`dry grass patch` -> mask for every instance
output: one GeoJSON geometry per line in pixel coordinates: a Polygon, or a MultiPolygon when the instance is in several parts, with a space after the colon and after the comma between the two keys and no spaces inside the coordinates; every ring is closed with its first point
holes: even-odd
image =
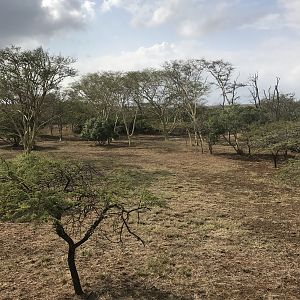
{"type": "MultiPolygon", "coordinates": [[[[93,292],[92,299],[300,299],[300,250],[299,243],[300,221],[299,188],[285,186],[275,179],[275,172],[270,162],[232,159],[232,156],[218,154],[228,150],[222,147],[216,148],[216,155],[201,154],[193,148],[186,147],[184,141],[178,140],[164,143],[153,138],[136,139],[133,147],[95,147],[92,143],[76,141],[50,141],[40,143],[42,153],[61,158],[85,160],[107,173],[115,170],[128,174],[135,185],[146,183],[152,191],[165,199],[168,208],[155,208],[144,218],[137,229],[146,242],[145,248],[131,238],[122,246],[109,243],[97,235],[80,250],[77,257],[78,267],[84,287],[93,292]]],[[[0,299],[74,299],[65,257],[65,246],[52,232],[50,227],[35,229],[27,224],[2,224],[0,235],[0,299]]],[[[1,155],[12,157],[19,152],[0,149],[1,155]]]]}

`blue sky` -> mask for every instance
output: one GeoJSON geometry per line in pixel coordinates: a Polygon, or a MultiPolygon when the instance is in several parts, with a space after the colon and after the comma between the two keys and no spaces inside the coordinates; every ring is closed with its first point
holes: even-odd
{"type": "Polygon", "coordinates": [[[31,48],[41,45],[53,52],[73,56],[78,59],[76,66],[81,74],[103,70],[134,70],[149,67],[159,67],[165,60],[192,58],[222,59],[232,62],[236,69],[236,74],[240,74],[240,80],[246,81],[250,74],[259,72],[261,89],[266,89],[275,83],[276,76],[281,78],[280,84],[282,92],[294,92],[300,98],[300,0],[22,0],[0,0],[0,47],[12,44],[20,45],[26,48],[31,48]]]}

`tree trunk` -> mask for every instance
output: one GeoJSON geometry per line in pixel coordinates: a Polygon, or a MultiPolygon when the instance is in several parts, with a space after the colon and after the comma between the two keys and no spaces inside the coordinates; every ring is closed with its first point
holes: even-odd
{"type": "Polygon", "coordinates": [[[165,123],[166,122],[162,122],[163,128],[163,134],[166,142],[167,140],[168,142],[169,138],[167,127],[165,123]]]}
{"type": "Polygon", "coordinates": [[[77,270],[75,260],[75,254],[76,248],[74,245],[70,245],[69,243],[68,260],[68,264],[72,279],[72,281],[76,296],[77,295],[83,295],[84,293],[82,289],[79,276],[77,270]]]}
{"type": "Polygon", "coordinates": [[[63,124],[60,122],[59,126],[58,124],[59,128],[60,141],[62,141],[63,137],[63,124]]]}
{"type": "Polygon", "coordinates": [[[200,139],[201,153],[204,154],[203,140],[202,136],[200,132],[198,132],[199,138],[200,139]]]}
{"type": "Polygon", "coordinates": [[[34,136],[31,136],[30,133],[26,133],[23,138],[23,145],[24,151],[26,154],[30,154],[33,149],[34,143],[34,136]]]}
{"type": "Polygon", "coordinates": [[[131,147],[131,137],[132,136],[128,135],[128,146],[131,147]]]}
{"type": "Polygon", "coordinates": [[[199,144],[197,132],[198,131],[194,130],[194,134],[195,146],[199,146],[199,144]]]}
{"type": "Polygon", "coordinates": [[[279,151],[274,152],[276,153],[272,152],[272,155],[274,166],[276,169],[278,165],[278,153],[279,151]]]}
{"type": "Polygon", "coordinates": [[[189,139],[189,142],[190,146],[193,146],[191,133],[190,132],[188,128],[187,131],[189,139]]]}
{"type": "Polygon", "coordinates": [[[211,143],[209,141],[208,143],[209,151],[212,156],[213,153],[213,148],[211,143]]]}

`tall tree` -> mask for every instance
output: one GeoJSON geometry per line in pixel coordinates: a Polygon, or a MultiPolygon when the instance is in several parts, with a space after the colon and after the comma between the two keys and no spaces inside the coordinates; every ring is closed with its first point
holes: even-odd
{"type": "Polygon", "coordinates": [[[203,153],[203,147],[202,143],[203,141],[201,133],[201,127],[199,118],[200,106],[204,104],[205,98],[209,91],[209,85],[204,75],[206,64],[204,60],[189,60],[185,61],[175,61],[165,64],[165,69],[167,73],[174,85],[175,91],[179,99],[179,103],[188,116],[191,122],[192,127],[194,131],[195,144],[198,145],[200,140],[201,147],[203,153]]]}
{"type": "Polygon", "coordinates": [[[75,76],[76,70],[70,66],[74,61],[74,59],[60,55],[56,56],[51,55],[40,47],[33,50],[22,50],[21,48],[12,46],[12,47],[0,50],[0,94],[1,108],[11,120],[21,139],[25,152],[29,153],[33,148],[38,131],[44,125],[41,121],[41,116],[45,102],[46,96],[50,93],[58,89],[61,82],[66,78],[71,76],[75,76]],[[20,113],[22,120],[21,125],[15,118],[15,112],[20,113]]]}
{"type": "Polygon", "coordinates": [[[114,119],[115,117],[117,102],[117,84],[119,73],[109,72],[103,72],[99,73],[92,73],[85,75],[77,82],[73,86],[73,97],[89,103],[93,106],[97,114],[97,117],[102,119],[103,122],[106,122],[110,119],[114,119]]]}
{"type": "Polygon", "coordinates": [[[222,106],[224,109],[225,105],[231,105],[235,104],[239,98],[237,91],[240,88],[244,86],[244,84],[238,82],[238,77],[233,79],[234,68],[231,63],[220,60],[216,60],[214,61],[206,62],[207,69],[214,79],[213,83],[220,89],[222,97],[222,106]]]}
{"type": "Polygon", "coordinates": [[[120,74],[117,85],[118,111],[121,116],[122,123],[123,123],[128,141],[128,145],[131,146],[131,139],[134,133],[136,124],[137,117],[140,106],[140,102],[138,82],[136,76],[136,72],[129,72],[127,73],[120,74]]]}
{"type": "Polygon", "coordinates": [[[164,70],[150,70],[145,70],[139,73],[139,93],[142,98],[149,104],[153,113],[159,121],[161,126],[161,130],[166,140],[168,139],[170,133],[175,129],[178,116],[179,112],[177,100],[177,95],[173,88],[172,83],[166,71],[164,70]]]}

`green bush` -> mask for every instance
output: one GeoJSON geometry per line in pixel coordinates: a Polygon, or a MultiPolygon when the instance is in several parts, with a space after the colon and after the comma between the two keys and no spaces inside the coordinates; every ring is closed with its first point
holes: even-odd
{"type": "Polygon", "coordinates": [[[279,174],[281,179],[286,182],[290,184],[293,184],[297,186],[300,186],[300,159],[291,159],[293,160],[289,160],[280,170],[279,174]]]}
{"type": "Polygon", "coordinates": [[[114,123],[110,121],[103,121],[99,118],[92,118],[87,121],[84,125],[81,135],[89,140],[94,141],[100,144],[110,143],[113,139],[117,139],[119,136],[114,127],[114,123]]]}

